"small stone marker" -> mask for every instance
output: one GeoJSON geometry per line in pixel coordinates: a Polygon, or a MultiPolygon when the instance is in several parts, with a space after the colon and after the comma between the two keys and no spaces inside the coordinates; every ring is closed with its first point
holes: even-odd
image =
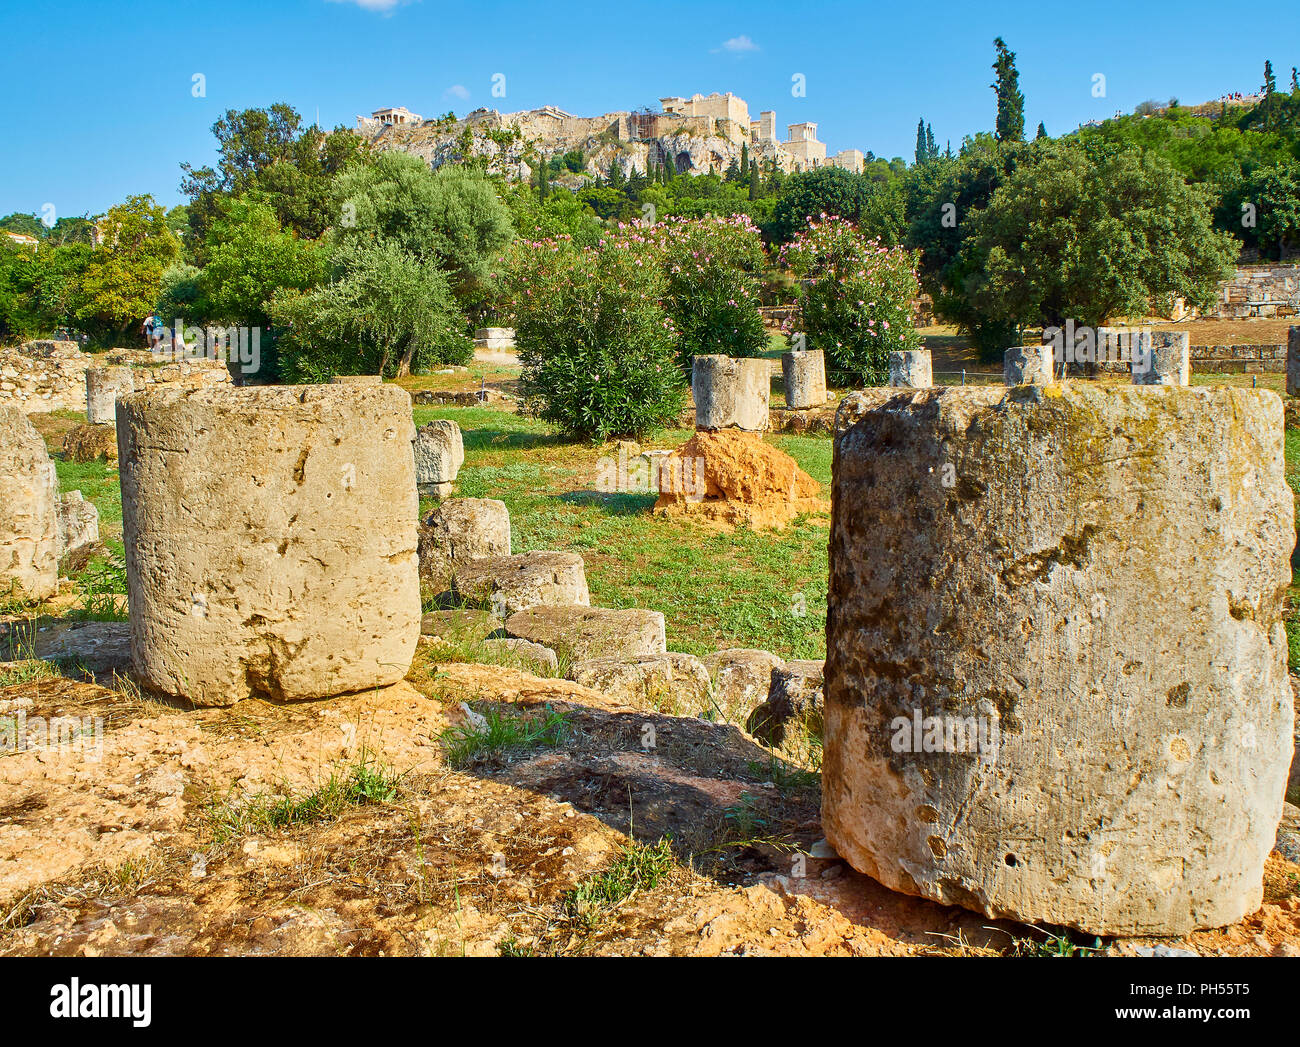
{"type": "Polygon", "coordinates": [[[733,358],[723,355],[701,355],[694,358],[692,373],[692,390],[696,411],[696,428],[710,430],[735,428],[760,433],[768,428],[771,371],[768,360],[761,358],[733,358]]]}
{"type": "Polygon", "coordinates": [[[87,419],[90,425],[106,424],[116,425],[116,402],[119,396],[128,395],[134,391],[134,380],[131,368],[120,366],[91,367],[86,371],[87,419]]]}
{"type": "Polygon", "coordinates": [[[827,391],[823,350],[807,350],[783,353],[781,358],[785,399],[786,406],[793,409],[820,408],[825,406],[827,399],[827,391]]]}

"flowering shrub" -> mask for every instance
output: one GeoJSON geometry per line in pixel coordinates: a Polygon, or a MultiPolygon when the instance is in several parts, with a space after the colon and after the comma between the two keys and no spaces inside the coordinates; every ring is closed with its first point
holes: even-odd
{"type": "Polygon", "coordinates": [[[819,221],[810,220],[807,228],[781,250],[781,259],[806,281],[798,299],[809,348],[824,351],[828,379],[837,386],[882,385],[888,382],[888,353],[915,348],[920,341],[911,321],[910,301],[919,293],[914,254],[901,248],[883,248],[878,240],[866,241],[848,221],[822,215],[819,221]]]}
{"type": "Polygon", "coordinates": [[[507,259],[501,287],[513,323],[523,371],[520,381],[526,408],[570,434],[603,440],[616,435],[639,436],[663,428],[684,407],[684,382],[675,360],[677,334],[661,303],[668,282],[651,244],[640,233],[630,232],[583,249],[567,237],[541,241],[516,241],[507,259]]]}
{"type": "Polygon", "coordinates": [[[664,306],[679,334],[678,357],[683,370],[689,373],[695,354],[721,354],[737,357],[754,357],[766,350],[768,339],[759,309],[762,274],[766,258],[760,234],[746,214],[728,216],[711,215],[696,219],[670,219],[651,228],[648,238],[658,252],[667,277],[664,306]]]}

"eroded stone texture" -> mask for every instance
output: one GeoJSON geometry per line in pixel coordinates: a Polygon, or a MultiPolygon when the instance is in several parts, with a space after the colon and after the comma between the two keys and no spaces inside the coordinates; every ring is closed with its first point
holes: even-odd
{"type": "Polygon", "coordinates": [[[134,390],[134,381],[131,367],[123,366],[89,367],[86,372],[86,400],[87,422],[92,425],[116,425],[116,402],[119,396],[131,394],[134,390]]]}
{"type": "Polygon", "coordinates": [[[1049,344],[1030,346],[1021,346],[1009,348],[1004,352],[1004,384],[1008,386],[1027,385],[1051,385],[1054,381],[1054,367],[1053,347],[1049,344]]]}
{"type": "Polygon", "coordinates": [[[1062,924],[1105,935],[1172,934],[1234,922],[1261,904],[1263,867],[1279,819],[1294,722],[1282,614],[1295,535],[1292,496],[1284,480],[1281,402],[1272,391],[1217,387],[1069,386],[1049,388],[947,388],[904,396],[854,394],[842,405],[835,451],[825,703],[823,825],[830,842],[852,865],[892,888],[999,916],[1062,924]]]}
{"type": "Polygon", "coordinates": [[[331,377],[331,384],[340,385],[383,385],[383,379],[381,375],[371,374],[365,375],[335,375],[331,377]]]}
{"type": "Polygon", "coordinates": [[[817,660],[792,660],[771,670],[767,700],[753,710],[747,721],[746,730],[770,745],[780,745],[784,740],[789,726],[792,722],[803,721],[813,727],[821,713],[823,702],[824,662],[817,660]]]}
{"type": "Polygon", "coordinates": [[[889,386],[896,387],[930,388],[933,384],[932,361],[930,350],[925,349],[896,351],[889,353],[889,386]]]}
{"type": "Polygon", "coordinates": [[[785,666],[784,660],[768,651],[756,649],[727,649],[705,656],[703,662],[711,674],[715,698],[719,705],[732,716],[742,712],[745,716],[768,698],[773,669],[785,666]]]}
{"type": "Polygon", "coordinates": [[[0,602],[10,598],[43,599],[57,591],[59,548],[58,515],[59,496],[57,475],[43,440],[21,409],[0,406],[0,602]]]}
{"type": "Polygon", "coordinates": [[[60,496],[58,508],[59,559],[76,570],[83,566],[92,552],[99,546],[100,540],[98,510],[92,503],[85,501],[81,491],[72,491],[60,496]]]}
{"type": "Polygon", "coordinates": [[[510,636],[529,640],[568,654],[574,661],[602,657],[638,658],[666,653],[665,619],[662,612],[637,609],[612,609],[576,606],[572,607],[537,607],[511,615],[506,621],[505,629],[510,636]]]}
{"type": "Polygon", "coordinates": [[[573,662],[566,675],[570,680],[631,704],[673,714],[695,715],[710,707],[711,682],[708,671],[698,657],[687,654],[671,652],[632,659],[605,657],[573,662]]]}
{"type": "Polygon", "coordinates": [[[1286,371],[1286,391],[1288,396],[1300,396],[1300,325],[1289,326],[1286,371]]]}
{"type": "Polygon", "coordinates": [[[421,495],[443,497],[450,493],[451,487],[465,459],[462,434],[456,422],[445,420],[434,420],[417,430],[414,449],[417,484],[421,495]]]}
{"type": "Polygon", "coordinates": [[[1140,385],[1188,385],[1190,376],[1190,340],[1188,332],[1168,331],[1154,331],[1149,333],[1149,351],[1135,353],[1132,365],[1132,383],[1140,385]]]}
{"type": "Polygon", "coordinates": [[[536,606],[588,606],[590,602],[583,558],[577,553],[536,550],[513,556],[469,560],[455,565],[452,591],[462,602],[489,608],[504,616],[536,606]]]}
{"type": "Polygon", "coordinates": [[[723,355],[699,355],[694,358],[692,373],[692,392],[695,405],[695,425],[705,430],[735,428],[759,433],[768,427],[771,371],[767,360],[760,358],[733,358],[723,355]]]}
{"type": "Polygon", "coordinates": [[[421,586],[434,595],[450,590],[455,565],[460,562],[491,557],[507,557],[511,555],[511,530],[508,510],[504,502],[495,499],[455,498],[444,501],[427,516],[419,527],[419,557],[421,586]]]}
{"type": "Polygon", "coordinates": [[[324,697],[399,682],[410,667],[420,630],[420,603],[416,549],[417,502],[409,395],[398,387],[307,386],[146,392],[119,399],[117,424],[133,652],[136,671],[146,686],[205,705],[229,704],[252,694],[286,700],[324,697]]]}
{"type": "Polygon", "coordinates": [[[824,407],[827,401],[827,391],[823,350],[808,350],[783,353],[781,358],[785,400],[786,407],[795,409],[818,408],[824,407]]]}
{"type": "Polygon", "coordinates": [[[65,435],[62,447],[65,461],[81,463],[93,461],[117,462],[117,442],[114,426],[85,424],[76,426],[65,435]]]}
{"type": "Polygon", "coordinates": [[[554,650],[537,643],[517,638],[493,638],[482,641],[482,648],[509,663],[517,662],[523,667],[537,674],[553,675],[558,670],[558,656],[554,650]]]}

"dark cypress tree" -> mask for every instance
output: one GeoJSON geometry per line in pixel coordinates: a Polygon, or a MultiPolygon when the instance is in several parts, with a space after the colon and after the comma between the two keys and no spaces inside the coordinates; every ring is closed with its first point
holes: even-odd
{"type": "Polygon", "coordinates": [[[749,151],[747,143],[742,143],[742,151],[740,159],[740,168],[742,180],[748,180],[750,165],[749,151]]]}
{"type": "Polygon", "coordinates": [[[915,162],[918,164],[924,163],[928,157],[927,153],[925,132],[926,128],[924,117],[918,119],[918,125],[916,134],[915,155],[915,162]]]}
{"type": "Polygon", "coordinates": [[[1291,74],[1291,88],[1293,92],[1300,92],[1300,76],[1298,73],[1297,67],[1293,66],[1291,74]]]}
{"type": "Polygon", "coordinates": [[[925,132],[925,142],[927,159],[933,160],[938,158],[938,151],[937,147],[931,126],[927,122],[925,132]]]}
{"type": "Polygon", "coordinates": [[[1040,121],[1037,130],[1036,139],[1046,139],[1048,136],[1044,122],[1040,121]]]}
{"type": "Polygon", "coordinates": [[[761,179],[759,167],[756,161],[751,160],[748,175],[748,197],[752,202],[761,199],[761,179]]]}
{"type": "Polygon", "coordinates": [[[1266,60],[1264,70],[1264,83],[1262,86],[1262,91],[1266,97],[1276,92],[1276,80],[1270,60],[1266,60]]]}
{"type": "Polygon", "coordinates": [[[998,36],[995,40],[996,56],[993,66],[997,79],[991,87],[995,90],[997,100],[996,139],[1001,142],[1024,140],[1024,97],[1018,87],[1018,72],[1015,66],[1015,54],[1008,49],[1002,38],[998,36]]]}

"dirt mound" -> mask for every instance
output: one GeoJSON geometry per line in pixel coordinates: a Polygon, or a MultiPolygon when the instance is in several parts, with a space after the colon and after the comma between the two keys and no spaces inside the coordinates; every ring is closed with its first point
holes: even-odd
{"type": "Polygon", "coordinates": [[[779,528],[803,513],[828,512],[830,503],[820,498],[821,485],[798,466],[794,459],[754,434],[734,430],[700,431],[659,465],[659,491],[655,512],[668,516],[694,519],[729,530],[742,525],[756,530],[779,528]]]}

